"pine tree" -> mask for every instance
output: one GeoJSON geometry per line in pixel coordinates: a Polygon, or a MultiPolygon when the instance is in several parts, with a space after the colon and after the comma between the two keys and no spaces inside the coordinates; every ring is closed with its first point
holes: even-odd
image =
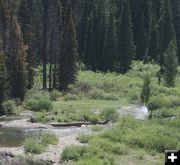
{"type": "Polygon", "coordinates": [[[177,72],[178,61],[177,54],[177,49],[176,44],[174,40],[172,40],[169,44],[167,49],[165,53],[164,54],[164,72],[165,82],[168,87],[171,87],[175,85],[175,80],[177,72]]]}
{"type": "Polygon", "coordinates": [[[48,27],[49,23],[48,20],[49,12],[48,14],[49,10],[50,2],[49,0],[44,0],[42,1],[43,7],[43,22],[42,20],[43,24],[43,46],[42,57],[43,73],[43,89],[47,89],[47,69],[48,57],[47,52],[48,54],[48,44],[47,46],[48,40],[48,27]]]}
{"type": "Polygon", "coordinates": [[[146,58],[150,58],[157,62],[158,58],[158,52],[159,54],[158,45],[158,33],[157,20],[155,15],[153,16],[152,17],[151,23],[150,38],[148,44],[147,52],[146,54],[146,58]]]}
{"type": "Polygon", "coordinates": [[[11,67],[7,68],[9,69],[8,73],[10,82],[11,90],[11,94],[13,97],[23,99],[25,95],[27,86],[27,78],[26,69],[27,65],[26,60],[26,56],[27,46],[24,45],[22,37],[21,30],[17,23],[16,19],[15,18],[10,21],[12,21],[11,24],[11,34],[10,32],[11,44],[10,51],[12,56],[8,58],[8,62],[12,63],[11,64],[11,67]]]}
{"type": "Polygon", "coordinates": [[[26,78],[26,56],[27,46],[24,45],[21,30],[21,28],[18,23],[17,19],[13,14],[11,9],[6,1],[0,1],[0,7],[1,7],[4,20],[4,27],[6,27],[6,29],[2,29],[5,31],[4,32],[3,48],[6,55],[6,65],[9,88],[9,93],[11,97],[23,99],[23,98],[25,94],[27,85],[25,84],[27,83],[26,78]]]}
{"type": "MultiPolygon", "coordinates": [[[[33,23],[34,23],[33,20],[32,16],[33,16],[32,12],[33,4],[34,6],[33,1],[23,0],[21,0],[19,10],[19,14],[18,14],[22,29],[23,34],[23,38],[26,45],[28,45],[27,60],[28,65],[27,68],[28,74],[27,72],[28,78],[28,84],[27,86],[30,90],[33,86],[34,82],[34,75],[35,59],[37,55],[36,54],[37,49],[36,51],[35,39],[35,35],[33,23]]],[[[33,11],[34,13],[34,10],[33,11]]]]}
{"type": "Polygon", "coordinates": [[[122,10],[120,18],[118,22],[118,53],[119,53],[118,57],[118,61],[120,64],[119,71],[125,73],[130,67],[130,65],[134,57],[134,45],[132,29],[131,16],[130,8],[129,4],[129,0],[124,0],[123,3],[122,10]]]}
{"type": "Polygon", "coordinates": [[[147,107],[148,103],[151,93],[151,82],[150,75],[148,74],[146,75],[145,75],[143,83],[142,91],[141,92],[141,100],[144,104],[145,102],[145,104],[147,107]]]}
{"type": "Polygon", "coordinates": [[[95,71],[96,71],[97,66],[97,62],[95,48],[94,29],[93,31],[94,23],[93,25],[94,20],[93,13],[91,13],[88,20],[87,26],[87,30],[85,38],[84,46],[83,57],[83,61],[87,67],[87,68],[92,70],[95,71]]]}
{"type": "Polygon", "coordinates": [[[85,63],[89,69],[91,69],[94,71],[99,70],[103,70],[104,60],[103,55],[105,36],[106,29],[105,22],[105,1],[103,0],[94,0],[92,4],[92,9],[89,16],[87,24],[87,33],[85,37],[85,41],[84,46],[85,46],[83,55],[85,60],[85,63]]]}
{"type": "Polygon", "coordinates": [[[142,59],[144,58],[147,46],[147,40],[148,38],[145,27],[145,18],[144,14],[141,14],[139,21],[139,25],[137,33],[138,35],[137,34],[136,45],[136,59],[140,60],[144,60],[142,59]]]}
{"type": "Polygon", "coordinates": [[[86,58],[82,55],[84,55],[85,43],[86,40],[85,39],[88,32],[88,23],[91,15],[93,3],[92,0],[87,0],[83,3],[85,3],[84,6],[83,12],[80,20],[79,28],[77,29],[78,31],[78,50],[80,57],[80,58],[84,63],[84,58],[86,58]]]}
{"type": "Polygon", "coordinates": [[[105,71],[112,71],[114,70],[114,66],[116,58],[117,45],[116,32],[115,26],[114,9],[113,5],[112,3],[109,19],[109,24],[106,37],[104,49],[103,58],[104,58],[103,61],[103,65],[102,70],[105,71]]]}
{"type": "Polygon", "coordinates": [[[136,25],[135,29],[136,29],[135,39],[136,45],[136,58],[139,60],[143,60],[144,57],[147,50],[150,33],[150,29],[151,15],[151,10],[152,4],[151,0],[139,0],[141,1],[137,3],[140,3],[139,10],[137,12],[137,17],[135,19],[136,25]]]}
{"type": "Polygon", "coordinates": [[[13,85],[11,84],[13,88],[12,93],[13,91],[13,95],[16,99],[17,98],[23,99],[26,93],[27,89],[27,82],[26,65],[27,67],[26,62],[26,55],[25,51],[26,52],[25,48],[21,47],[20,48],[17,53],[16,56],[14,63],[15,66],[13,67],[14,69],[14,73],[13,78],[11,83],[15,83],[13,85]]]}
{"type": "Polygon", "coordinates": [[[1,114],[3,113],[2,104],[5,98],[6,90],[5,86],[7,82],[6,83],[6,78],[7,74],[6,76],[5,60],[5,55],[1,50],[0,52],[0,114],[1,114]]]}
{"type": "Polygon", "coordinates": [[[60,59],[59,66],[59,89],[62,90],[66,90],[68,89],[68,85],[74,83],[76,78],[76,69],[77,51],[77,44],[75,26],[73,20],[71,4],[69,1],[63,1],[62,5],[63,11],[63,30],[62,51],[62,55],[60,59]]]}
{"type": "Polygon", "coordinates": [[[161,15],[159,23],[159,55],[160,55],[159,59],[159,63],[160,63],[162,67],[164,63],[164,58],[163,56],[171,40],[175,38],[175,33],[173,23],[172,8],[171,4],[171,0],[161,0],[161,15]]]}
{"type": "Polygon", "coordinates": [[[180,61],[180,1],[178,0],[172,0],[173,12],[174,19],[174,23],[176,34],[177,45],[178,51],[179,63],[180,61]]]}
{"type": "Polygon", "coordinates": [[[105,1],[103,0],[97,0],[95,1],[96,3],[96,11],[94,17],[95,17],[94,20],[95,21],[94,24],[94,33],[95,37],[94,35],[95,41],[95,55],[97,59],[97,70],[103,71],[101,70],[103,70],[104,62],[103,49],[104,51],[104,44],[106,33],[106,28],[105,23],[106,25],[105,16],[106,18],[105,13],[105,1]]]}

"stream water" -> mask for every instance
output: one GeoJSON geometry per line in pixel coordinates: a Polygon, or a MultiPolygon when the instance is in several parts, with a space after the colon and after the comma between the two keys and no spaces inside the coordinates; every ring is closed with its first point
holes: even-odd
{"type": "Polygon", "coordinates": [[[20,146],[24,140],[26,136],[25,135],[24,131],[19,129],[11,128],[0,128],[0,147],[13,147],[20,146]]]}
{"type": "MultiPolygon", "coordinates": [[[[14,128],[4,127],[0,127],[0,147],[17,147],[22,145],[25,138],[40,134],[43,132],[48,132],[56,134],[60,136],[68,136],[73,134],[86,133],[90,133],[91,131],[91,129],[87,127],[83,128],[79,127],[62,127],[49,129],[41,128],[14,128]]],[[[9,121],[9,116],[8,119],[0,119],[0,123],[2,121],[9,121]]],[[[14,120],[17,120],[16,116],[14,120]]],[[[11,116],[11,120],[12,122],[12,118],[11,116]]]]}
{"type": "MultiPolygon", "coordinates": [[[[91,131],[91,129],[87,127],[86,128],[74,127],[69,127],[49,129],[44,129],[38,128],[34,129],[28,128],[16,128],[0,127],[0,147],[16,147],[21,146],[25,138],[34,135],[39,134],[42,132],[52,132],[61,136],[66,136],[74,134],[86,133],[90,133],[91,131]]],[[[134,118],[143,120],[147,119],[148,115],[149,115],[147,107],[143,106],[129,106],[119,111],[120,116],[123,116],[132,115],[134,118]]],[[[0,118],[0,122],[5,121],[9,121],[21,119],[19,117],[15,116],[7,116],[9,117],[0,118]]]]}

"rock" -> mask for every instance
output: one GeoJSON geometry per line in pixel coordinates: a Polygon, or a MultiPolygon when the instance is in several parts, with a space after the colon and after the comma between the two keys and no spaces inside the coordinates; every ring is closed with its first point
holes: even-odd
{"type": "Polygon", "coordinates": [[[10,152],[2,151],[1,153],[0,151],[0,156],[5,157],[15,158],[14,157],[14,155],[10,152]]]}
{"type": "Polygon", "coordinates": [[[86,128],[86,126],[85,125],[81,125],[81,128],[86,128]]]}

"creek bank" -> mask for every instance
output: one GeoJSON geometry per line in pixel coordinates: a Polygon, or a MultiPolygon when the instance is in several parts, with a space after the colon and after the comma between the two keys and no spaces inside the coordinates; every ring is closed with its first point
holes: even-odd
{"type": "MultiPolygon", "coordinates": [[[[42,160],[46,162],[51,162],[51,164],[56,165],[60,165],[59,160],[60,162],[60,156],[64,149],[65,148],[68,146],[75,145],[81,145],[77,139],[75,138],[81,133],[90,133],[90,132],[86,130],[88,129],[80,128],[75,131],[70,131],[70,130],[65,134],[60,133],[57,131],[55,132],[59,140],[59,143],[56,145],[49,145],[49,146],[45,152],[41,154],[37,155],[33,155],[29,154],[29,156],[33,157],[34,160],[42,160]]],[[[19,147],[0,147],[0,153],[11,153],[15,158],[20,156],[25,157],[27,156],[24,151],[23,147],[21,146],[19,147]]],[[[11,160],[12,158],[8,156],[3,156],[7,159],[9,159],[11,160]]],[[[6,165],[10,165],[12,164],[8,164],[6,165]]],[[[1,162],[1,158],[0,160],[1,162]]]]}
{"type": "Polygon", "coordinates": [[[0,124],[2,127],[6,127],[11,128],[9,127],[16,128],[53,128],[51,125],[47,124],[35,123],[29,122],[29,119],[19,119],[21,120],[8,121],[4,121],[0,123],[0,124]]]}
{"type": "MultiPolygon", "coordinates": [[[[61,123],[54,123],[46,124],[36,123],[29,122],[29,119],[33,116],[29,114],[29,118],[18,120],[2,122],[0,124],[1,125],[6,128],[16,128],[23,129],[28,136],[28,133],[31,137],[31,132],[36,132],[38,133],[43,131],[44,132],[52,132],[56,134],[58,136],[59,142],[57,145],[50,145],[47,150],[43,153],[39,155],[32,155],[34,160],[42,160],[48,162],[52,162],[49,164],[57,165],[61,165],[60,160],[60,156],[63,151],[64,148],[71,145],[83,145],[78,142],[76,138],[79,134],[90,134],[92,133],[91,128],[89,125],[90,123],[78,123],[75,127],[71,127],[74,123],[69,124],[69,126],[65,125],[64,126],[64,127],[56,127],[51,126],[55,124],[57,126],[61,123]],[[83,125],[86,127],[79,127],[83,125]]],[[[148,110],[145,106],[135,106],[131,106],[125,107],[117,111],[121,117],[127,116],[131,114],[134,118],[143,120],[147,119],[149,115],[148,110]]],[[[22,146],[18,146],[20,147],[0,147],[0,152],[2,152],[9,153],[15,157],[15,158],[20,156],[25,157],[27,157],[22,146]]],[[[103,126],[105,127],[103,128],[110,128],[115,127],[111,124],[107,124],[103,126]]],[[[4,156],[8,159],[15,159],[8,156],[4,156]]],[[[62,126],[64,125],[61,122],[62,126]]],[[[1,162],[1,157],[0,160],[1,162]]]]}

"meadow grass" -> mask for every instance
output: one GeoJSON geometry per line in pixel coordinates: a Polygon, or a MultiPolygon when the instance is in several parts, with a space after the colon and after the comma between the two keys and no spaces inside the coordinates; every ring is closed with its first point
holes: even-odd
{"type": "Polygon", "coordinates": [[[37,154],[41,154],[41,153],[45,152],[45,151],[50,144],[52,145],[56,145],[58,143],[58,139],[56,135],[51,133],[43,133],[40,135],[35,136],[27,138],[26,138],[23,144],[24,149],[25,153],[37,154]]]}
{"type": "MultiPolygon", "coordinates": [[[[101,165],[101,164],[122,165],[127,164],[130,162],[136,165],[152,165],[156,164],[159,165],[164,163],[164,152],[166,149],[173,148],[178,149],[180,145],[180,129],[180,115],[179,111],[180,95],[180,80],[177,76],[176,86],[172,88],[168,88],[162,83],[158,86],[158,80],[157,73],[160,68],[156,65],[151,64],[145,65],[139,62],[139,66],[135,63],[132,70],[131,70],[125,75],[113,73],[96,73],[88,71],[86,72],[79,72],[77,84],[71,86],[70,89],[71,93],[77,95],[81,96],[81,100],[75,101],[70,101],[66,103],[62,101],[61,104],[68,109],[74,110],[78,109],[78,104],[86,110],[100,109],[101,111],[110,108],[119,109],[122,107],[132,103],[136,104],[140,103],[140,92],[142,87],[143,75],[150,71],[151,79],[151,98],[148,106],[152,113],[152,119],[145,121],[140,121],[130,117],[124,118],[120,118],[117,126],[112,129],[104,130],[93,136],[81,135],[77,139],[82,143],[87,143],[80,157],[72,159],[77,165],[86,164],[86,163],[95,164],[96,162],[101,165]],[[107,101],[104,96],[107,94],[113,94],[119,98],[116,100],[111,99],[107,101]],[[104,155],[108,155],[111,159],[106,159],[104,155]],[[175,117],[173,120],[169,117],[175,117]],[[103,162],[107,160],[108,163],[103,162]]],[[[64,154],[71,152],[71,147],[69,147],[64,154]]],[[[74,153],[75,153],[76,148],[72,148],[74,153]]],[[[66,161],[70,160],[67,155],[66,161]]],[[[83,146],[75,146],[80,148],[83,146]]]]}
{"type": "MultiPolygon", "coordinates": [[[[62,152],[61,159],[64,161],[72,161],[78,165],[92,164],[103,165],[122,165],[130,163],[137,165],[145,165],[164,164],[164,151],[167,149],[176,149],[180,148],[180,77],[180,66],[178,69],[178,74],[176,80],[176,86],[171,88],[166,87],[162,79],[161,84],[158,84],[158,74],[160,67],[154,64],[143,64],[143,62],[134,62],[132,65],[132,69],[125,75],[114,73],[104,73],[88,71],[78,71],[77,80],[75,84],[69,86],[69,91],[58,98],[53,99],[53,112],[57,113],[48,120],[53,120],[61,122],[82,121],[90,121],[95,123],[100,120],[102,120],[102,116],[106,119],[117,115],[111,115],[111,109],[115,110],[119,110],[123,107],[132,104],[141,104],[140,94],[141,92],[143,81],[143,77],[148,73],[151,77],[151,95],[148,107],[151,112],[151,119],[144,121],[140,121],[129,117],[118,119],[115,127],[111,129],[103,129],[94,127],[93,130],[96,131],[95,135],[80,135],[77,139],[82,143],[86,143],[86,146],[69,146],[62,152]]],[[[44,116],[42,120],[46,120],[44,116]]]]}

